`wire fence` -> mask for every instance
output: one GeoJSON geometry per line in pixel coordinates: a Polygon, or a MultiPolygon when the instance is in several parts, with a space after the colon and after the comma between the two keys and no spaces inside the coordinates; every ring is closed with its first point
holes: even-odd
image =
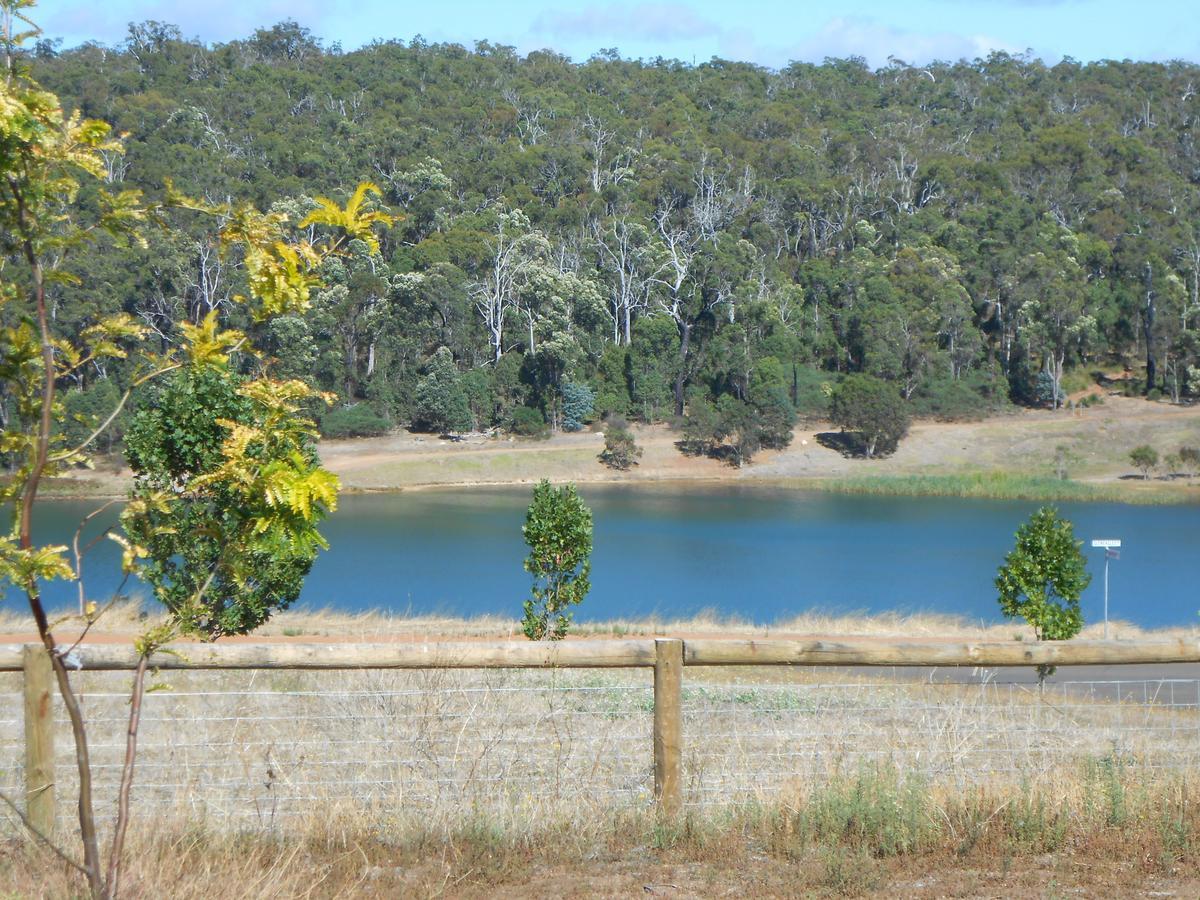
{"type": "Polygon", "coordinates": [[[859,682],[798,685],[728,685],[684,688],[685,735],[703,735],[703,741],[685,743],[686,800],[694,807],[745,799],[770,800],[870,766],[884,768],[959,792],[974,785],[1026,784],[1068,778],[1084,766],[1100,762],[1130,769],[1200,771],[1200,680],[1164,679],[1128,681],[1058,681],[1044,686],[989,679],[976,684],[859,682]]]}
{"type": "MultiPolygon", "coordinates": [[[[502,821],[570,819],[653,802],[653,688],[647,670],[428,670],[407,671],[177,671],[164,674],[145,698],[133,798],[140,817],[185,816],[189,822],[216,827],[288,829],[302,820],[348,815],[370,822],[454,820],[468,810],[502,821]]],[[[886,674],[853,678],[845,672],[690,670],[682,692],[684,802],[699,809],[752,800],[773,802],[875,764],[957,790],[986,782],[1030,783],[1058,778],[1100,761],[1134,770],[1200,772],[1200,679],[1073,681],[1061,674],[1044,688],[987,675],[974,684],[890,679],[886,674]]],[[[89,723],[98,814],[107,823],[114,813],[127,725],[129,672],[84,672],[74,674],[89,723]]],[[[22,700],[16,675],[0,680],[0,787],[17,797],[22,785],[22,700]]],[[[73,816],[74,759],[67,723],[60,706],[55,714],[60,821],[73,816]]]]}
{"type": "MultiPolygon", "coordinates": [[[[15,798],[21,796],[23,785],[24,742],[23,737],[23,696],[21,692],[19,675],[0,673],[0,789],[6,796],[15,798]]],[[[7,816],[9,811],[5,810],[0,815],[7,816]]]]}

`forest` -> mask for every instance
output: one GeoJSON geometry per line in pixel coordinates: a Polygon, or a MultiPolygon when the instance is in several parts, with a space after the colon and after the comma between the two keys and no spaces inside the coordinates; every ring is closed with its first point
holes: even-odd
{"type": "MultiPolygon", "coordinates": [[[[1187,403],[1200,392],[1200,65],[1132,62],[1057,63],[996,52],[984,59],[912,67],[899,59],[876,71],[855,57],[772,69],[717,58],[697,66],[667,59],[631,60],[607,49],[580,63],[546,50],[521,56],[508,46],[389,41],[346,52],[288,21],[221,46],[190,41],[168,23],[133,24],[120,46],[39,44],[28,54],[33,76],[66,105],[125,134],[126,152],[108,159],[106,186],[167,200],[177,192],[216,203],[256,203],[298,223],[326,196],[341,204],[363,180],[375,185],[350,201],[397,216],[375,250],[360,241],[324,264],[310,310],[261,324],[236,318],[246,275],[236,251],[221,248],[213,221],[165,204],[145,248],[99,241],[64,260],[62,277],[50,285],[55,328],[71,336],[114,311],[136,316],[166,349],[214,309],[267,350],[275,375],[302,378],[332,397],[320,424],[328,436],[371,434],[399,425],[440,433],[500,428],[527,435],[614,418],[686,425],[684,446],[711,448],[730,433],[751,435],[747,448],[786,445],[795,416],[827,417],[840,385],[887,392],[910,416],[977,418],[1013,405],[1054,407],[1097,372],[1125,371],[1148,398],[1187,403]]],[[[116,360],[78,370],[63,387],[68,411],[83,430],[121,394],[132,375],[116,360]]],[[[21,413],[0,395],[3,421],[21,413]]]]}

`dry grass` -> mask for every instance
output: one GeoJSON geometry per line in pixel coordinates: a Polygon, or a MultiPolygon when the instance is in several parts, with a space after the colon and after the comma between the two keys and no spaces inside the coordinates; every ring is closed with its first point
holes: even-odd
{"type": "MultiPolygon", "coordinates": [[[[625,896],[650,892],[678,896],[1041,896],[1077,888],[1084,896],[1109,896],[1149,885],[1185,896],[1200,890],[1196,780],[1200,773],[1200,685],[1195,680],[1056,685],[1043,694],[1028,685],[999,683],[991,672],[973,684],[942,684],[824,669],[688,669],[684,689],[685,817],[673,825],[657,820],[652,802],[650,673],[646,671],[170,672],[157,679],[167,690],[147,695],[134,803],[139,828],[130,847],[130,897],[625,896]]],[[[120,756],[128,673],[76,674],[89,718],[103,824],[109,824],[120,756]]],[[[287,614],[271,625],[277,633],[466,636],[504,634],[507,621],[340,615],[327,612],[287,614]]],[[[11,818],[0,829],[0,897],[73,896],[79,885],[41,851],[20,839],[11,818]]],[[[886,616],[870,619],[806,616],[771,629],[813,633],[918,634],[1011,639],[1013,630],[932,617],[886,616]]],[[[0,789],[17,790],[20,774],[19,674],[0,675],[0,789]]],[[[722,619],[593,625],[597,635],[641,633],[760,634],[762,629],[722,619]]],[[[60,718],[58,736],[61,829],[69,835],[73,778],[68,737],[60,718]]],[[[148,624],[135,606],[112,609],[105,628],[127,635],[148,624]]],[[[9,617],[2,628],[28,625],[9,617]]]]}
{"type": "MultiPolygon", "coordinates": [[[[577,623],[571,635],[578,638],[667,635],[678,636],[782,637],[812,635],[830,636],[929,637],[970,640],[1033,640],[1032,630],[1020,623],[988,623],[940,613],[827,613],[811,611],[765,626],[709,611],[684,619],[661,618],[585,621],[577,623]]],[[[500,616],[456,617],[448,616],[399,614],[381,611],[350,613],[329,609],[297,609],[278,613],[249,639],[281,639],[343,638],[359,640],[388,639],[522,639],[520,621],[500,616]]],[[[135,601],[122,601],[107,609],[90,633],[96,637],[134,635],[165,620],[160,610],[135,601]]],[[[1114,638],[1191,637],[1199,632],[1195,626],[1148,630],[1131,623],[1114,620],[1109,624],[1114,638]]],[[[0,636],[32,633],[33,619],[17,605],[0,605],[0,636]]],[[[62,639],[78,633],[81,623],[78,618],[64,617],[57,625],[62,639]]],[[[1084,638],[1100,638],[1103,633],[1103,624],[1092,623],[1079,635],[1084,638]]]]}
{"type": "MultiPolygon", "coordinates": [[[[666,824],[647,812],[616,811],[583,822],[543,821],[519,833],[465,809],[455,828],[446,832],[403,823],[314,814],[288,835],[215,833],[175,819],[135,828],[128,852],[127,897],[193,898],[365,897],[759,896],[1043,897],[1048,896],[1195,896],[1200,887],[1195,841],[1200,825],[1195,793],[1184,782],[1121,785],[1126,799],[1115,819],[1107,787],[1096,784],[1090,803],[1033,790],[1001,793],[980,790],[953,797],[937,796],[886,771],[837,782],[809,795],[769,806],[747,806],[666,824]]],[[[78,897],[78,882],[32,843],[0,844],[0,897],[78,897]]]]}

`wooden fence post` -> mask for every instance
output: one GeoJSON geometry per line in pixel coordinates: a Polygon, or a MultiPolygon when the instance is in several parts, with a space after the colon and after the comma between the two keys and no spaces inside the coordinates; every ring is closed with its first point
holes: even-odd
{"type": "Polygon", "coordinates": [[[54,679],[50,656],[43,645],[27,644],[23,650],[24,736],[25,750],[25,811],[30,824],[43,835],[51,836],[55,823],[55,792],[53,707],[54,679]]]}
{"type": "Polygon", "coordinates": [[[681,807],[682,793],[682,723],[681,690],[683,659],[683,641],[679,639],[657,639],[655,643],[653,748],[654,746],[654,792],[661,812],[669,817],[675,816],[681,807]]]}

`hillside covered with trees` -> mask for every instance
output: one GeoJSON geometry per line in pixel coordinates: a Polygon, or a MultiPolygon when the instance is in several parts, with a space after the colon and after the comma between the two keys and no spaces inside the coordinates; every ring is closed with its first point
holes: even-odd
{"type": "MultiPolygon", "coordinates": [[[[549,51],[521,57],[505,46],[387,42],[344,53],[289,22],[219,47],[189,42],[171,25],[134,25],[121,47],[37,45],[33,75],[71,107],[129,134],[126,154],[111,159],[109,183],[163,197],[171,185],[190,196],[268,204],[298,223],[321,196],[343,198],[364,178],[380,189],[362,198],[402,217],[373,253],[365,244],[328,263],[312,310],[260,326],[242,320],[230,299],[246,290],[237,254],[221,252],[212,222],[177,211],[144,249],[98,245],[68,262],[80,283],[55,304],[55,328],[73,334],[104,315],[125,309],[153,328],[164,347],[178,340],[180,326],[221,308],[275,358],[276,371],[338,395],[322,426],[330,434],[368,433],[390,423],[434,430],[572,428],[606,413],[651,422],[689,414],[688,443],[733,430],[767,446],[786,443],[794,415],[828,415],[830,392],[848,373],[885,380],[913,414],[964,418],[1015,404],[1056,405],[1072,372],[1132,367],[1143,391],[1181,402],[1200,393],[1200,67],[1188,64],[1043,62],[1006,55],[915,68],[898,61],[876,72],[855,59],[769,69],[723,60],[692,66],[669,60],[633,61],[605,51],[579,65],[549,51]]],[[[108,407],[130,377],[117,362],[78,373],[65,402],[82,417],[108,407]]]]}

